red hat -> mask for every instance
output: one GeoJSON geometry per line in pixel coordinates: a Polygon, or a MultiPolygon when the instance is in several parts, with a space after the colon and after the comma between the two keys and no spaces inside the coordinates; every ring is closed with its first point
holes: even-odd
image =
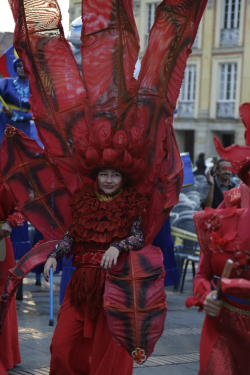
{"type": "Polygon", "coordinates": [[[220,157],[227,161],[231,163],[232,168],[228,168],[234,173],[238,173],[239,176],[242,181],[250,187],[250,103],[243,103],[239,108],[239,112],[243,123],[245,127],[245,132],[244,134],[246,146],[237,145],[233,145],[226,148],[224,148],[222,144],[218,138],[213,136],[215,147],[220,157]]]}
{"type": "Polygon", "coordinates": [[[146,171],[147,161],[147,149],[146,145],[151,141],[142,141],[142,136],[139,127],[135,126],[130,130],[129,134],[124,130],[119,130],[111,129],[110,124],[106,123],[99,127],[94,127],[88,136],[84,136],[80,138],[76,145],[76,164],[79,169],[84,175],[92,177],[99,169],[108,167],[116,169],[120,171],[131,180],[134,181],[139,180],[146,171]]]}

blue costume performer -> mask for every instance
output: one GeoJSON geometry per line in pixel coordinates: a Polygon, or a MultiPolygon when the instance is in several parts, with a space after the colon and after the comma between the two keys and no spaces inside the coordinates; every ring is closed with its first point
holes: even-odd
{"type": "Polygon", "coordinates": [[[19,58],[14,61],[14,69],[17,74],[17,78],[4,78],[0,80],[0,94],[5,103],[7,104],[7,109],[2,102],[2,107],[0,113],[0,143],[2,139],[6,125],[7,124],[11,125],[21,130],[25,133],[30,137],[34,139],[39,143],[35,125],[32,119],[32,115],[30,111],[30,106],[29,102],[30,92],[28,80],[25,76],[22,63],[19,58]]]}
{"type": "Polygon", "coordinates": [[[161,229],[156,236],[153,242],[153,246],[160,247],[163,253],[164,257],[164,267],[166,272],[164,280],[164,286],[176,285],[180,283],[179,269],[176,262],[174,250],[174,245],[173,240],[171,236],[171,231],[170,218],[169,216],[164,223],[161,229]]]}

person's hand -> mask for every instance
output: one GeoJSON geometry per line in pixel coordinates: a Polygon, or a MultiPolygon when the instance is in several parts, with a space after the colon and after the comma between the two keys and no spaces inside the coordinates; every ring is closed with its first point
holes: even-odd
{"type": "Polygon", "coordinates": [[[101,268],[108,269],[106,268],[110,269],[112,265],[113,262],[115,266],[116,265],[118,256],[119,256],[119,250],[116,248],[112,246],[108,248],[104,254],[100,265],[101,268]]]}
{"type": "Polygon", "coordinates": [[[45,264],[44,269],[43,276],[44,274],[44,278],[48,283],[49,277],[50,268],[53,268],[53,272],[57,271],[56,270],[57,262],[55,258],[51,257],[50,257],[45,264]]]}
{"type": "Polygon", "coordinates": [[[214,180],[212,176],[211,175],[210,170],[208,170],[206,174],[206,178],[209,185],[212,186],[214,185],[214,180]]]}
{"type": "Polygon", "coordinates": [[[217,290],[210,292],[206,297],[204,301],[204,312],[208,315],[213,318],[218,316],[222,307],[222,301],[217,299],[217,290]]]}
{"type": "Polygon", "coordinates": [[[2,108],[2,111],[10,118],[12,118],[13,114],[13,110],[11,109],[2,108]]]}
{"type": "Polygon", "coordinates": [[[9,237],[12,231],[12,227],[11,224],[10,224],[7,222],[5,222],[2,226],[0,230],[0,240],[1,240],[5,237],[9,237]]]}

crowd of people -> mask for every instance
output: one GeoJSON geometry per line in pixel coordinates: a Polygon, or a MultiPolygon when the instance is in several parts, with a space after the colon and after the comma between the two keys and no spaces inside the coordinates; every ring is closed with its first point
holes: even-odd
{"type": "MultiPolygon", "coordinates": [[[[82,53],[82,78],[68,43],[64,38],[58,5],[54,1],[54,12],[46,12],[46,4],[30,3],[25,13],[19,0],[13,0],[11,5],[16,27],[14,44],[21,58],[14,61],[17,77],[0,79],[1,110],[0,117],[1,156],[0,212],[2,223],[0,238],[5,245],[1,247],[0,278],[0,365],[7,371],[21,361],[18,341],[16,308],[14,294],[22,278],[20,268],[30,269],[44,262],[44,278],[48,282],[51,267],[55,272],[59,261],[64,257],[70,257],[74,268],[63,299],[51,345],[50,375],[132,375],[133,362],[144,363],[162,332],[166,313],[166,296],[163,285],[179,284],[179,278],[170,232],[169,213],[178,200],[183,178],[182,164],[172,126],[177,95],[170,104],[162,102],[161,92],[167,87],[165,77],[174,71],[171,60],[184,72],[183,57],[189,54],[207,1],[191,2],[196,11],[189,13],[189,8],[180,10],[187,19],[185,29],[180,32],[178,9],[169,21],[165,16],[166,28],[172,21],[173,34],[168,40],[178,38],[182,47],[177,43],[163,43],[164,37],[161,12],[168,13],[170,5],[166,1],[159,7],[138,80],[132,75],[138,58],[139,44],[131,2],[124,2],[120,19],[120,3],[115,12],[112,6],[113,2],[103,4],[104,10],[95,8],[97,23],[90,20],[93,15],[93,5],[86,1],[83,8],[82,53]],[[27,218],[41,231],[41,242],[30,252],[24,245],[28,242],[27,218]],[[15,268],[14,254],[11,241],[17,243],[18,259],[27,254],[15,268]],[[90,62],[93,54],[95,67],[106,66],[99,78],[90,62]],[[8,238],[14,227],[25,228],[17,233],[17,240],[8,238]],[[61,52],[61,64],[55,65],[55,45],[61,52]],[[124,59],[123,48],[118,48],[121,39],[130,52],[124,59]],[[114,45],[110,44],[108,32],[118,35],[114,45]],[[23,158],[14,158],[13,144],[23,158]],[[58,31],[52,35],[46,28],[49,24],[58,31]],[[30,46],[30,34],[37,44],[30,46]],[[36,122],[39,138],[32,117],[31,108],[36,122]],[[98,41],[97,48],[92,39],[94,34],[98,41]],[[162,46],[155,45],[155,40],[162,40],[162,46]],[[168,274],[170,269],[176,271],[175,276],[168,274]],[[136,285],[135,277],[144,281],[136,285]],[[34,13],[42,17],[28,18],[34,13]],[[142,82],[151,82],[145,89],[142,82]],[[151,72],[156,66],[157,77],[151,72]],[[32,109],[29,102],[31,93],[32,99],[32,109]]],[[[242,118],[246,128],[246,147],[224,149],[219,140],[215,140],[216,149],[221,158],[213,161],[213,168],[206,165],[204,153],[200,154],[196,162],[197,168],[193,174],[206,176],[201,191],[200,210],[193,215],[201,252],[198,268],[194,281],[194,296],[187,299],[186,306],[197,306],[206,313],[201,338],[199,375],[249,375],[248,352],[250,348],[250,263],[248,223],[249,207],[249,161],[248,128],[250,111],[247,103],[241,107],[242,118]],[[232,173],[238,173],[242,182],[239,186],[232,178],[232,173]],[[226,272],[225,264],[233,263],[233,269],[226,272]]],[[[181,83],[176,79],[175,89],[170,92],[179,92],[181,83]]]]}

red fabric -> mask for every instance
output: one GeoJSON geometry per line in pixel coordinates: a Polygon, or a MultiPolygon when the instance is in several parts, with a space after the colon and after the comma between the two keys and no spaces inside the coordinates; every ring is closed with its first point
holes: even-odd
{"type": "Polygon", "coordinates": [[[228,207],[237,206],[237,208],[247,208],[249,201],[249,187],[243,183],[242,182],[239,186],[232,189],[224,192],[224,200],[218,208],[219,209],[228,207]]]}
{"type": "MultiPolygon", "coordinates": [[[[113,1],[85,0],[82,9],[84,24],[82,31],[82,52],[83,77],[81,77],[71,49],[63,34],[60,9],[56,0],[51,0],[49,8],[43,0],[34,1],[29,0],[22,4],[19,0],[12,0],[10,5],[15,23],[14,45],[23,63],[25,72],[29,80],[32,111],[40,139],[44,145],[44,152],[37,144],[17,129],[14,135],[11,128],[6,132],[1,147],[1,176],[8,182],[19,204],[19,209],[42,234],[46,240],[59,239],[69,226],[70,216],[68,209],[68,199],[86,178],[77,168],[75,161],[78,140],[82,141],[80,149],[90,164],[94,165],[100,156],[95,150],[96,142],[100,142],[103,162],[112,166],[118,161],[125,167],[131,178],[138,177],[146,164],[147,170],[143,179],[139,179],[136,187],[140,193],[152,193],[152,198],[148,207],[148,215],[144,217],[146,232],[145,244],[150,244],[178,199],[183,179],[182,163],[172,125],[174,112],[186,65],[207,0],[193,0],[184,4],[182,0],[175,2],[164,0],[157,9],[155,22],[151,31],[139,78],[135,81],[133,74],[139,51],[139,40],[133,13],[133,2],[126,0],[118,1],[115,7],[113,1]],[[141,157],[146,149],[147,160],[141,157]],[[33,14],[39,15],[34,22],[33,14]]],[[[37,264],[37,259],[34,255],[29,261],[34,268],[37,264]]]]}
{"type": "Polygon", "coordinates": [[[100,168],[112,167],[122,172],[125,176],[129,176],[129,180],[136,181],[141,180],[146,171],[147,166],[145,162],[148,158],[149,148],[145,146],[150,142],[148,141],[142,141],[142,135],[138,127],[134,127],[127,132],[125,130],[111,131],[111,124],[103,124],[101,127],[100,124],[94,127],[88,137],[82,137],[76,144],[76,150],[78,154],[76,158],[76,164],[79,170],[83,175],[93,177],[100,168]]]}
{"type": "Polygon", "coordinates": [[[0,361],[0,375],[7,375],[7,374],[2,364],[1,359],[0,361]]]}
{"type": "Polygon", "coordinates": [[[57,240],[51,241],[41,240],[36,244],[32,250],[25,254],[25,256],[21,258],[15,266],[9,270],[9,276],[5,285],[3,294],[4,294],[3,298],[0,298],[0,309],[1,313],[0,320],[0,332],[4,325],[5,317],[7,316],[9,307],[17,289],[20,282],[28,273],[32,271],[34,262],[34,258],[37,265],[43,264],[46,262],[47,256],[55,247],[58,242],[57,240]]]}
{"type": "Polygon", "coordinates": [[[241,279],[233,279],[223,278],[221,281],[221,285],[223,293],[228,294],[237,298],[237,297],[245,299],[249,299],[250,297],[250,281],[245,279],[239,278],[241,279]]]}
{"type": "Polygon", "coordinates": [[[167,310],[166,298],[166,294],[164,290],[164,280],[165,272],[163,264],[163,254],[160,248],[155,247],[150,244],[136,251],[130,251],[119,256],[117,261],[117,265],[112,267],[107,275],[107,279],[105,283],[104,306],[107,317],[109,327],[115,339],[121,345],[131,354],[137,363],[147,358],[152,354],[155,344],[162,334],[167,310]],[[135,350],[139,348],[143,350],[135,350]]]}
{"type": "MultiPolygon", "coordinates": [[[[239,209],[241,206],[241,195],[240,186],[238,186],[230,190],[224,192],[224,196],[225,206],[227,207],[231,207],[236,205],[239,209]]],[[[221,206],[220,208],[222,208],[221,206]]]]}
{"type": "MultiPolygon", "coordinates": [[[[194,221],[201,250],[210,263],[212,262],[212,258],[216,258],[221,254],[226,262],[227,256],[223,256],[224,252],[229,252],[228,258],[233,257],[234,251],[238,245],[238,238],[236,229],[238,221],[245,209],[238,209],[235,205],[231,208],[216,210],[207,207],[204,211],[196,212],[194,215],[194,221]]],[[[213,271],[215,275],[220,276],[224,267],[224,262],[216,262],[215,259],[213,263],[215,268],[213,271]]]]}
{"type": "Polygon", "coordinates": [[[82,188],[76,190],[75,194],[69,203],[71,207],[72,221],[72,227],[70,233],[76,242],[72,250],[73,258],[72,262],[77,268],[73,273],[70,281],[71,289],[71,302],[77,306],[80,306],[81,302],[85,300],[87,301],[89,316],[93,318],[102,304],[102,299],[105,277],[105,271],[99,268],[99,264],[95,267],[83,267],[77,259],[82,259],[82,254],[86,253],[92,260],[92,253],[96,250],[107,250],[112,243],[125,238],[129,236],[129,230],[134,221],[143,210],[148,202],[147,196],[140,194],[132,187],[125,187],[122,192],[115,199],[101,202],[96,196],[93,185],[89,184],[84,184],[82,188]]]}
{"type": "Polygon", "coordinates": [[[249,186],[248,186],[243,183],[240,185],[241,193],[241,208],[247,208],[249,203],[249,186]]]}
{"type": "MultiPolygon", "coordinates": [[[[25,72],[28,78],[31,92],[31,105],[39,136],[44,145],[48,162],[52,158],[67,188],[71,194],[82,181],[89,168],[105,164],[113,167],[119,164],[126,169],[131,179],[137,178],[138,192],[159,192],[160,199],[154,194],[149,210],[149,236],[145,243],[151,243],[172,207],[177,202],[183,179],[182,164],[172,124],[174,110],[184,75],[187,59],[190,53],[207,0],[193,0],[184,4],[182,0],[172,1],[165,0],[157,7],[155,21],[150,34],[147,49],[143,59],[138,81],[133,78],[134,67],[139,54],[139,42],[133,12],[132,1],[122,0],[114,6],[113,0],[101,1],[85,0],[82,9],[82,16],[84,24],[81,37],[83,44],[81,49],[83,70],[83,79],[80,75],[71,50],[63,34],[60,11],[56,0],[51,0],[53,16],[43,1],[26,1],[22,9],[19,0],[13,0],[10,4],[16,25],[14,39],[14,45],[24,65],[25,72]],[[79,158],[84,158],[85,172],[81,173],[75,162],[75,151],[79,158]],[[40,22],[35,21],[30,15],[36,13],[40,22]],[[142,178],[139,178],[146,165],[147,171],[142,178]],[[51,77],[49,84],[44,77],[51,77]],[[51,34],[50,27],[57,32],[51,34]],[[46,46],[41,52],[40,45],[46,46]],[[144,151],[148,157],[143,159],[144,151]],[[69,72],[65,77],[64,71],[69,72]],[[81,146],[77,147],[80,139],[81,146]]],[[[45,209],[38,220],[40,227],[42,220],[49,221],[45,209]]],[[[39,201],[35,193],[35,202],[39,201]]],[[[27,190],[27,184],[22,192],[27,190]]]]}
{"type": "MultiPolygon", "coordinates": [[[[208,341],[203,347],[204,351],[200,354],[207,357],[207,364],[205,372],[201,372],[198,374],[213,375],[249,375],[249,363],[250,341],[250,318],[240,314],[237,314],[223,307],[219,317],[216,320],[216,327],[219,332],[217,333],[218,339],[217,341],[214,340],[209,343],[214,344],[208,358],[208,341]]],[[[210,329],[206,336],[208,340],[214,334],[212,321],[209,327],[206,327],[210,329]]],[[[211,321],[213,319],[207,318],[211,321]]]]}
{"type": "Polygon", "coordinates": [[[89,318],[94,318],[100,308],[101,308],[103,301],[104,285],[105,281],[106,271],[98,266],[96,267],[84,267],[74,270],[74,271],[70,280],[71,292],[71,303],[75,305],[76,307],[81,308],[81,303],[86,300],[89,318]]]}
{"type": "MultiPolygon", "coordinates": [[[[248,264],[250,207],[243,209],[237,209],[237,206],[227,209],[208,210],[193,215],[202,252],[197,273],[194,280],[194,294],[204,291],[202,299],[200,296],[192,301],[194,304],[200,302],[200,306],[209,290],[208,286],[214,275],[220,277],[222,273],[227,259],[234,259],[234,267],[229,278],[233,280],[223,279],[222,281],[223,291],[240,298],[249,297],[250,264],[248,264]]],[[[238,374],[248,375],[249,371],[249,360],[246,353],[249,353],[250,343],[249,333],[250,327],[250,316],[240,314],[223,307],[219,315],[216,319],[212,319],[206,316],[203,327],[200,344],[200,370],[199,375],[240,375],[238,374]]],[[[224,300],[235,308],[239,308],[248,311],[249,306],[235,302],[223,296],[224,300]]]]}
{"type": "Polygon", "coordinates": [[[10,189],[8,185],[4,183],[1,183],[0,186],[0,221],[5,221],[8,216],[13,213],[13,212],[15,208],[15,203],[14,196],[10,189]]]}
{"type": "Polygon", "coordinates": [[[111,243],[125,238],[129,236],[129,230],[134,221],[147,205],[148,201],[147,195],[138,193],[133,187],[125,187],[122,192],[116,198],[109,201],[100,202],[95,193],[93,185],[89,184],[84,184],[82,188],[76,190],[73,197],[69,202],[71,207],[72,223],[72,227],[70,233],[76,242],[74,249],[74,254],[81,253],[87,249],[108,249],[111,243]]]}
{"type": "MultiPolygon", "coordinates": [[[[204,321],[201,334],[200,343],[200,367],[198,375],[204,375],[206,370],[208,361],[212,350],[218,339],[220,335],[220,333],[219,329],[217,325],[218,318],[213,319],[206,315],[204,321]]],[[[212,370],[209,375],[213,375],[213,371],[212,370]]],[[[229,374],[232,375],[240,375],[237,373],[233,374],[229,374]]],[[[214,369],[216,368],[215,366],[214,369]]]]}
{"type": "Polygon", "coordinates": [[[193,0],[189,2],[164,0],[156,10],[155,22],[150,35],[147,50],[144,56],[138,82],[133,77],[134,66],[139,54],[139,41],[130,0],[117,1],[114,7],[114,0],[83,1],[82,14],[84,26],[82,30],[82,48],[83,80],[81,77],[68,42],[64,38],[59,7],[55,0],[50,0],[50,7],[42,0],[35,1],[29,0],[22,3],[18,0],[12,0],[10,4],[16,24],[14,39],[14,44],[22,61],[31,88],[31,105],[39,136],[44,145],[45,153],[35,152],[30,140],[28,147],[24,147],[25,137],[20,141],[20,133],[15,134],[13,138],[4,139],[8,145],[5,159],[1,162],[3,174],[22,201],[25,215],[32,211],[37,227],[46,228],[45,234],[56,238],[67,222],[67,196],[66,185],[71,195],[83,176],[74,162],[77,140],[85,137],[92,145],[87,147],[86,154],[82,143],[83,153],[89,165],[99,165],[100,156],[95,149],[96,141],[105,143],[102,154],[102,161],[107,165],[114,166],[117,161],[127,168],[131,178],[138,177],[145,164],[148,172],[137,183],[139,193],[154,192],[148,209],[147,244],[151,242],[161,227],[173,205],[177,203],[183,177],[182,164],[172,124],[174,110],[181,86],[187,59],[190,53],[207,0],[193,0]],[[102,137],[97,138],[91,128],[100,129],[106,122],[115,134],[112,147],[108,144],[109,140],[102,127],[102,137]],[[137,145],[149,140],[147,151],[148,158],[144,161],[138,153],[137,145]],[[27,165],[31,158],[37,161],[36,173],[29,174],[27,183],[27,165]],[[51,169],[52,160],[65,185],[59,183],[51,169]],[[10,172],[10,167],[21,172],[25,178],[16,180],[10,172]],[[126,141],[125,133],[129,141],[128,149],[124,151],[126,141]],[[123,160],[118,160],[123,152],[123,160]],[[12,164],[15,155],[16,165],[12,164]],[[50,190],[52,185],[55,190],[50,190]]]}
{"type": "Polygon", "coordinates": [[[223,200],[219,206],[216,208],[219,209],[227,208],[227,207],[224,200],[223,200]]]}
{"type": "MultiPolygon", "coordinates": [[[[16,308],[16,301],[14,296],[12,300],[6,317],[5,324],[2,330],[2,334],[0,336],[0,359],[4,368],[8,370],[12,369],[15,365],[21,362],[18,338],[18,328],[16,308]]],[[[6,256],[5,260],[1,263],[3,267],[5,275],[5,279],[6,281],[9,274],[9,269],[15,266],[14,255],[11,240],[8,238],[5,239],[6,247],[6,256]]],[[[3,284],[0,288],[0,295],[2,294],[4,287],[3,284]]]]}
{"type": "Polygon", "coordinates": [[[234,172],[234,173],[238,173],[241,180],[248,186],[250,186],[250,164],[249,160],[250,152],[250,120],[249,122],[250,114],[250,103],[243,103],[239,108],[239,112],[243,123],[245,127],[245,140],[246,146],[238,145],[234,145],[224,148],[222,144],[218,138],[214,136],[214,141],[215,147],[220,157],[227,161],[231,162],[232,168],[228,168],[234,172]]]}
{"type": "MultiPolygon", "coordinates": [[[[0,359],[4,368],[7,370],[12,369],[16,364],[21,362],[19,347],[18,336],[18,329],[16,309],[16,301],[14,296],[10,305],[9,310],[7,314],[4,327],[0,336],[0,359]]],[[[12,193],[9,188],[6,184],[0,184],[0,221],[4,221],[9,214],[13,212],[15,205],[14,198],[12,193]]],[[[6,246],[6,257],[3,262],[0,262],[1,267],[3,270],[6,282],[9,274],[9,270],[15,265],[14,255],[12,246],[10,238],[6,238],[4,239],[6,246]]],[[[1,296],[4,288],[4,282],[3,285],[0,285],[0,294],[1,296]]]]}
{"type": "MultiPolygon", "coordinates": [[[[70,224],[70,208],[68,205],[68,201],[71,196],[64,184],[58,170],[51,159],[48,160],[47,155],[43,149],[39,146],[35,140],[31,139],[19,129],[16,129],[14,137],[4,137],[1,144],[0,153],[0,173],[4,182],[9,186],[18,204],[16,208],[18,212],[22,212],[25,217],[40,231],[46,240],[60,239],[67,230],[70,224]]],[[[12,214],[15,208],[9,213],[12,214]]],[[[37,265],[33,263],[33,268],[37,265]]]]}
{"type": "Polygon", "coordinates": [[[65,295],[64,300],[59,312],[57,324],[53,337],[51,347],[51,354],[50,375],[132,375],[133,369],[133,360],[124,348],[120,347],[112,337],[108,327],[106,318],[102,306],[93,321],[89,320],[86,305],[82,303],[81,314],[76,308],[70,304],[70,286],[68,286],[65,295]]]}

